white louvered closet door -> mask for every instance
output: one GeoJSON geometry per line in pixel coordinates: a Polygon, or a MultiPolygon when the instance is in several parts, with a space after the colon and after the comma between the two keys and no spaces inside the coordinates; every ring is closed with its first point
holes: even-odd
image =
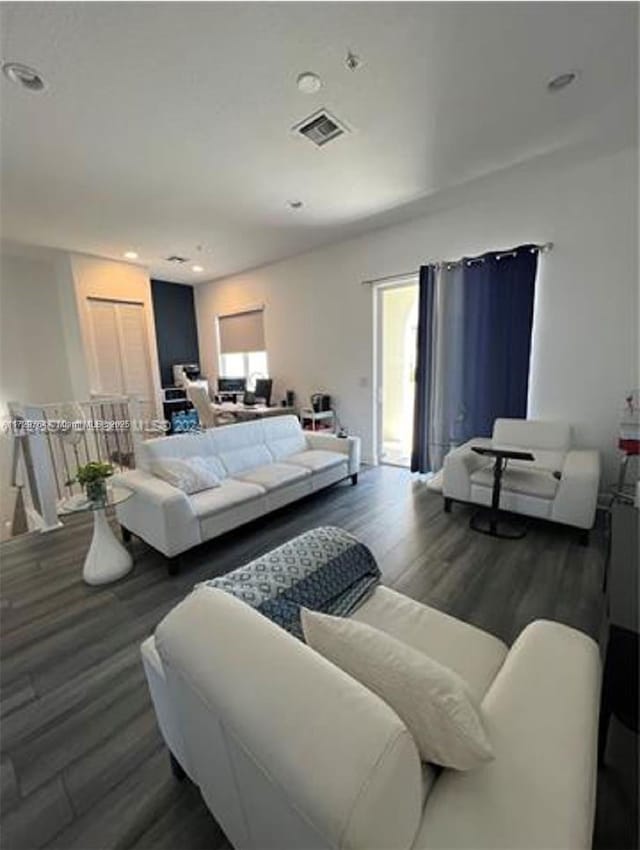
{"type": "Polygon", "coordinates": [[[124,380],[122,372],[122,363],[115,302],[92,299],[88,299],[88,305],[91,324],[93,357],[95,366],[95,374],[92,388],[96,393],[120,395],[124,394],[124,380]]]}
{"type": "Polygon", "coordinates": [[[112,394],[132,396],[140,400],[143,414],[147,414],[152,410],[153,386],[148,338],[143,305],[138,303],[93,299],[89,298],[88,302],[91,325],[96,382],[94,392],[101,394],[112,394]]]}

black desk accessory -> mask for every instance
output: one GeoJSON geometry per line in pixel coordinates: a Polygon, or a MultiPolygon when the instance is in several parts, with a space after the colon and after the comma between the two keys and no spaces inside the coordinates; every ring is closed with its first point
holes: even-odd
{"type": "Polygon", "coordinates": [[[255,384],[255,389],[254,393],[256,398],[265,400],[264,401],[265,406],[269,407],[271,404],[271,400],[273,384],[273,380],[271,379],[257,378],[255,384]]]}
{"type": "Polygon", "coordinates": [[[479,455],[494,458],[494,475],[491,510],[482,509],[478,511],[471,517],[470,526],[473,530],[495,537],[507,539],[517,539],[523,537],[526,532],[526,527],[522,525],[516,525],[501,512],[499,508],[502,476],[508,460],[535,461],[534,455],[530,452],[481,446],[472,446],[472,451],[479,455]]]}

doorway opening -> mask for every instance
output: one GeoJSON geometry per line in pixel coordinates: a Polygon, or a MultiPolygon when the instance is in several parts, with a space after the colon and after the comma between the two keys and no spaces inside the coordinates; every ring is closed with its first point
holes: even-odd
{"type": "Polygon", "coordinates": [[[376,294],[376,329],[377,351],[376,363],[377,385],[377,455],[381,463],[405,467],[409,467],[412,443],[418,313],[418,277],[411,277],[378,287],[376,294]]]}

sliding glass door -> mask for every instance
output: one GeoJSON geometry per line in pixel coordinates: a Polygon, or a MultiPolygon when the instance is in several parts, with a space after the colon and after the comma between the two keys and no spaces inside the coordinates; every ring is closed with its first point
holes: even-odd
{"type": "Polygon", "coordinates": [[[376,291],[376,325],[377,354],[376,361],[377,385],[377,453],[380,463],[409,467],[410,463],[413,425],[417,320],[418,314],[418,279],[409,279],[378,287],[376,291]]]}

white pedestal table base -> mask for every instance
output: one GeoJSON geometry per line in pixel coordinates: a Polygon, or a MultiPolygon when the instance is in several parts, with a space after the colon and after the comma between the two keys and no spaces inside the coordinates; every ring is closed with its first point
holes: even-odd
{"type": "Polygon", "coordinates": [[[83,574],[84,581],[91,585],[100,585],[115,581],[129,573],[133,566],[133,560],[131,555],[123,545],[115,537],[107,519],[104,508],[93,511],[94,527],[92,541],[84,563],[83,574]]]}

